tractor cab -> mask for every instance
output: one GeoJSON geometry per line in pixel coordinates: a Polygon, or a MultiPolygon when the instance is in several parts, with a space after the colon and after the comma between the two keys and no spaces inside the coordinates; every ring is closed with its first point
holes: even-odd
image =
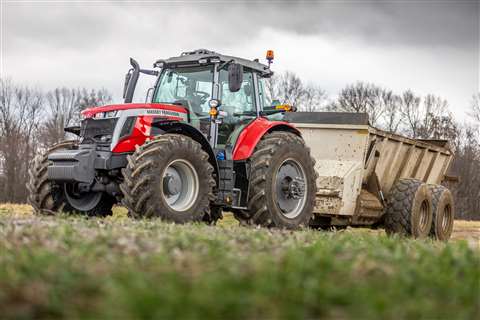
{"type": "Polygon", "coordinates": [[[188,123],[200,131],[208,140],[211,146],[216,149],[233,149],[237,138],[242,129],[260,115],[271,105],[271,98],[266,94],[264,81],[272,75],[268,66],[258,62],[224,55],[211,51],[202,49],[190,52],[184,52],[180,56],[154,62],[155,70],[142,70],[135,61],[131,59],[132,67],[126,77],[124,93],[125,102],[130,104],[139,74],[143,73],[157,76],[157,80],[147,95],[147,102],[180,106],[186,109],[188,113],[188,123]]]}

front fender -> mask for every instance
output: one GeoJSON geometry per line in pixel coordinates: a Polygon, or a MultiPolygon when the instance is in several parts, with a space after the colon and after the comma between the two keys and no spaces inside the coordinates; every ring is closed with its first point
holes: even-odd
{"type": "Polygon", "coordinates": [[[261,139],[264,135],[270,132],[277,131],[288,131],[296,134],[301,136],[299,130],[289,123],[284,121],[271,121],[265,118],[257,118],[248,125],[240,134],[236,142],[233,152],[232,160],[244,160],[249,158],[252,154],[256,146],[261,139]]]}

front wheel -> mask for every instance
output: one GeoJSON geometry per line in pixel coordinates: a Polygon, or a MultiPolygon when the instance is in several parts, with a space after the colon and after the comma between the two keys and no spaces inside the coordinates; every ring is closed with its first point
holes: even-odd
{"type": "Polygon", "coordinates": [[[274,132],[265,136],[258,144],[251,158],[251,167],[249,200],[248,204],[249,210],[241,215],[235,215],[236,218],[241,220],[245,219],[247,223],[269,227],[292,229],[308,225],[312,215],[316,193],[316,174],[314,168],[314,162],[302,138],[290,132],[274,132]]]}
{"type": "Polygon", "coordinates": [[[33,208],[35,214],[54,215],[60,212],[71,213],[75,212],[89,216],[106,216],[112,214],[112,207],[115,202],[114,198],[104,193],[81,193],[76,191],[75,184],[71,183],[60,184],[49,180],[47,171],[50,164],[48,156],[53,153],[63,149],[72,149],[77,148],[77,141],[63,141],[52,146],[44,153],[36,156],[32,161],[29,172],[29,180],[27,183],[27,188],[29,192],[28,202],[33,208]]]}
{"type": "Polygon", "coordinates": [[[212,220],[210,213],[210,203],[214,198],[212,189],[216,185],[213,176],[213,167],[210,163],[208,154],[203,150],[200,144],[189,137],[177,134],[164,134],[146,143],[137,149],[134,154],[128,157],[128,165],[123,171],[124,182],[120,186],[124,196],[123,203],[128,209],[131,216],[135,218],[147,217],[146,218],[158,217],[164,220],[179,223],[184,223],[194,221],[208,221],[212,220]]]}

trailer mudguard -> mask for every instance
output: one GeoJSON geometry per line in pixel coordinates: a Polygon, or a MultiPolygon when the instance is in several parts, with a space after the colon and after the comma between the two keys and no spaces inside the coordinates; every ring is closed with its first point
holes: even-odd
{"type": "Polygon", "coordinates": [[[249,158],[252,154],[257,144],[265,134],[270,132],[277,131],[288,131],[296,134],[301,136],[300,131],[291,124],[287,122],[283,121],[271,121],[265,118],[261,117],[251,122],[240,134],[236,142],[233,152],[232,156],[233,160],[244,160],[249,158]]]}

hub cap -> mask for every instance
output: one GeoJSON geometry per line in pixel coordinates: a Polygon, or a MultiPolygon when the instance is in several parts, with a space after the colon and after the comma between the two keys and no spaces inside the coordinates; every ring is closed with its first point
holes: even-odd
{"type": "Polygon", "coordinates": [[[429,231],[426,229],[428,228],[429,212],[429,205],[427,201],[423,201],[420,208],[419,226],[420,232],[424,233],[429,231]]]}
{"type": "Polygon", "coordinates": [[[451,227],[450,226],[452,220],[452,216],[451,211],[452,210],[450,205],[446,205],[444,209],[444,215],[443,213],[441,224],[442,230],[447,230],[451,227]]]}
{"type": "Polygon", "coordinates": [[[304,171],[300,164],[295,159],[287,159],[279,167],[276,177],[276,204],[284,216],[290,219],[296,218],[300,214],[303,209],[305,204],[307,191],[306,178],[304,171]]]}
{"type": "Polygon", "coordinates": [[[99,203],[102,197],[102,192],[81,192],[79,189],[78,184],[66,183],[64,186],[64,192],[68,202],[74,209],[84,212],[89,211],[95,208],[99,203]]]}
{"type": "Polygon", "coordinates": [[[164,171],[163,178],[163,196],[168,206],[176,211],[186,211],[194,204],[198,196],[199,186],[199,180],[196,171],[191,163],[183,159],[179,159],[171,162],[164,171]]]}

